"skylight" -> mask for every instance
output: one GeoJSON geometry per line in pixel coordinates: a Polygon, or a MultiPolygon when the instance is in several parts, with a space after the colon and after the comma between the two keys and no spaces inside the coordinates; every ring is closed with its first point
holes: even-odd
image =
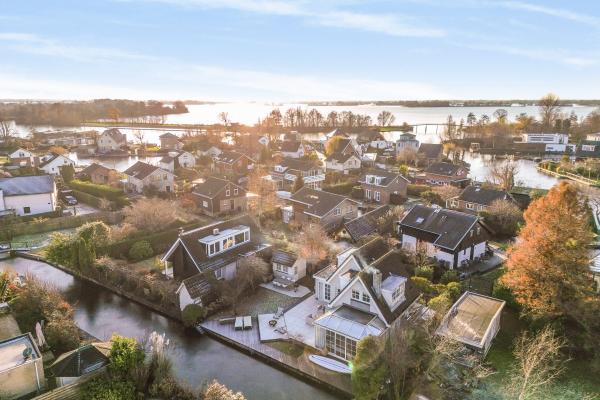
{"type": "Polygon", "coordinates": [[[424,220],[424,218],[423,217],[419,217],[416,219],[416,223],[419,224],[423,222],[424,220]]]}

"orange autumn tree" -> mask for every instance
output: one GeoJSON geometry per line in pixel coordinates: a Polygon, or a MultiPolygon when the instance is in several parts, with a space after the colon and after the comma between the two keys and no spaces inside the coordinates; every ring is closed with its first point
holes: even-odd
{"type": "Polygon", "coordinates": [[[547,195],[533,201],[524,214],[525,226],[521,229],[517,242],[509,251],[506,265],[507,271],[502,278],[502,283],[512,290],[516,300],[524,307],[525,312],[535,316],[554,318],[568,316],[585,301],[593,293],[591,282],[588,277],[590,258],[589,250],[586,246],[591,242],[592,235],[586,203],[580,197],[574,185],[563,182],[550,190],[547,195]]]}

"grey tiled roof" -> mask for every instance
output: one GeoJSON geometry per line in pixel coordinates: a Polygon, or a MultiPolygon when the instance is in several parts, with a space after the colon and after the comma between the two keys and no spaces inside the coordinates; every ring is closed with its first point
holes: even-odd
{"type": "Polygon", "coordinates": [[[207,178],[203,183],[196,185],[193,191],[194,194],[198,194],[209,198],[213,198],[226,187],[230,183],[239,189],[240,196],[245,195],[245,191],[227,180],[211,176],[207,178]]]}
{"type": "Polygon", "coordinates": [[[28,176],[8,178],[0,178],[0,188],[5,196],[30,195],[35,194],[50,193],[54,191],[54,181],[52,177],[48,175],[42,175],[40,176],[28,176]]]}
{"type": "Polygon", "coordinates": [[[430,165],[425,171],[426,173],[430,173],[438,175],[448,176],[452,176],[456,175],[458,171],[464,168],[464,167],[450,163],[442,162],[437,162],[430,165]]]}
{"type": "Polygon", "coordinates": [[[297,256],[293,253],[281,250],[275,250],[273,253],[272,258],[272,262],[280,264],[289,266],[293,265],[296,261],[297,260],[297,256]]]}
{"type": "Polygon", "coordinates": [[[139,161],[124,171],[124,174],[134,177],[141,180],[145,179],[146,177],[150,175],[155,171],[159,169],[158,167],[139,161]]]}
{"type": "Polygon", "coordinates": [[[110,169],[100,164],[96,163],[92,163],[92,164],[83,169],[80,173],[88,175],[90,175],[99,171],[105,172],[106,173],[110,172],[110,169]]]}
{"type": "Polygon", "coordinates": [[[506,200],[510,199],[510,195],[508,195],[505,191],[489,188],[484,188],[480,186],[470,185],[465,188],[458,197],[458,199],[464,201],[484,205],[491,205],[494,201],[499,200],[506,200]]]}
{"type": "Polygon", "coordinates": [[[370,169],[363,173],[360,179],[360,183],[366,183],[366,176],[371,175],[380,177],[384,178],[379,186],[387,186],[397,178],[403,179],[408,182],[408,179],[398,173],[393,172],[380,169],[370,169]]]}
{"type": "Polygon", "coordinates": [[[400,222],[401,227],[407,227],[425,232],[436,236],[434,244],[438,246],[453,250],[459,245],[461,241],[478,220],[478,216],[452,210],[429,207],[421,205],[415,205],[405,216],[400,222]]]}
{"type": "Polygon", "coordinates": [[[425,143],[421,143],[419,147],[418,152],[419,154],[423,154],[426,158],[433,159],[437,158],[441,155],[443,150],[443,146],[440,144],[425,143]]]}
{"type": "Polygon", "coordinates": [[[324,216],[348,197],[320,190],[315,190],[305,186],[291,196],[290,200],[293,202],[299,202],[308,205],[306,212],[320,217],[324,216]]]}
{"type": "Polygon", "coordinates": [[[378,222],[379,218],[386,216],[389,211],[389,205],[384,205],[366,213],[361,216],[349,221],[344,224],[345,229],[354,241],[358,241],[363,238],[377,231],[378,222]]]}

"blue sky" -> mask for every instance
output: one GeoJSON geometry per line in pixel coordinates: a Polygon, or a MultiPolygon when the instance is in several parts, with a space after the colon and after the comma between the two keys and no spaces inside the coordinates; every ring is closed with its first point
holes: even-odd
{"type": "Polygon", "coordinates": [[[346,0],[95,0],[20,0],[5,2],[0,10],[0,98],[31,98],[84,99],[102,97],[148,99],[245,100],[271,101],[340,100],[537,98],[551,90],[564,98],[600,98],[600,1],[579,1],[376,0],[370,1],[346,0]]]}

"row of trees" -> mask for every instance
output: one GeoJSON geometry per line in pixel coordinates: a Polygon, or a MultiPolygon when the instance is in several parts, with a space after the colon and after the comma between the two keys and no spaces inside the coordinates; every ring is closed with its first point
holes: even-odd
{"type": "MultiPolygon", "coordinates": [[[[39,125],[70,126],[77,125],[85,121],[101,119],[108,119],[116,121],[122,118],[132,118],[148,116],[163,116],[168,114],[189,112],[183,101],[177,101],[171,106],[167,106],[158,101],[143,101],[99,99],[90,101],[64,102],[47,103],[43,102],[13,103],[0,103],[0,120],[5,122],[13,120],[18,124],[27,125],[39,125]]],[[[5,131],[0,123],[0,134],[5,131]]]]}
{"type": "MultiPolygon", "coordinates": [[[[368,127],[373,125],[373,120],[369,115],[363,114],[357,114],[351,111],[341,111],[343,112],[332,111],[326,115],[324,115],[316,109],[306,110],[300,107],[287,109],[283,114],[279,109],[274,109],[264,118],[259,123],[260,128],[271,129],[283,127],[288,128],[334,128],[338,127],[349,128],[368,127]]],[[[376,122],[378,126],[389,126],[393,124],[395,120],[395,116],[389,111],[383,111],[379,113],[376,122]]]]}

